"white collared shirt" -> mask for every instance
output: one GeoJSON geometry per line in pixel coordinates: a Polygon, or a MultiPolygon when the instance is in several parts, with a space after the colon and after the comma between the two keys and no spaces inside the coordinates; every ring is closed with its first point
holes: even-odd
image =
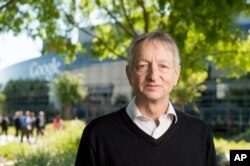
{"type": "Polygon", "coordinates": [[[130,102],[126,108],[126,111],[129,116],[136,125],[142,130],[149,135],[156,139],[163,135],[169,128],[175,118],[175,124],[177,121],[177,116],[175,111],[170,101],[168,109],[165,114],[161,115],[159,118],[159,125],[157,126],[154,120],[146,117],[142,115],[142,114],[137,107],[135,103],[135,96],[130,102]]]}

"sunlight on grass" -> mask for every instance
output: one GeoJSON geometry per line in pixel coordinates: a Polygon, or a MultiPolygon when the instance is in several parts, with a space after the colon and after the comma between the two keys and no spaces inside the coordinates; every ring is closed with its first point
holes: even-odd
{"type": "Polygon", "coordinates": [[[59,130],[55,130],[52,124],[46,125],[45,136],[37,138],[37,142],[33,144],[23,143],[9,143],[5,145],[0,148],[0,155],[10,160],[14,160],[16,166],[30,166],[39,165],[48,166],[52,165],[69,166],[74,165],[75,156],[77,151],[78,144],[81,136],[82,131],[86,124],[82,121],[76,120],[71,121],[63,121],[63,128],[59,130]]]}

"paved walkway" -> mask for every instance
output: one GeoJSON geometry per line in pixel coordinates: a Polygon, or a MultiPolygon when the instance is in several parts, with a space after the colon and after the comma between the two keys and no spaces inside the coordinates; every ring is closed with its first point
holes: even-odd
{"type": "Polygon", "coordinates": [[[0,157],[0,166],[13,166],[14,164],[14,162],[12,161],[7,161],[3,158],[0,157]]]}
{"type": "MultiPolygon", "coordinates": [[[[0,138],[0,147],[7,144],[7,143],[14,142],[20,143],[21,138],[20,136],[16,137],[12,136],[14,135],[9,135],[7,136],[5,135],[1,135],[0,138]]],[[[35,144],[35,139],[34,137],[30,137],[30,141],[29,143],[33,144],[34,142],[35,144]]],[[[23,139],[24,144],[25,143],[26,143],[28,142],[26,138],[25,136],[23,139]]]]}

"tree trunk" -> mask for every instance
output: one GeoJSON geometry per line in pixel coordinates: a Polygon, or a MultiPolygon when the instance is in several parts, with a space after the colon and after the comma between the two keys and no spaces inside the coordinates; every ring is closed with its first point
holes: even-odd
{"type": "Polygon", "coordinates": [[[70,104],[68,105],[63,106],[63,119],[67,120],[71,120],[73,118],[73,114],[71,109],[71,105],[70,104]]]}

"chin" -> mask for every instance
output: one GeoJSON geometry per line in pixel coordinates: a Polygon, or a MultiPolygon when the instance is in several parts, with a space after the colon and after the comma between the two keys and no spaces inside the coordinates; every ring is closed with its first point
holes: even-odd
{"type": "Polygon", "coordinates": [[[150,93],[152,94],[146,94],[145,97],[149,100],[156,101],[162,99],[164,98],[158,93],[159,94],[155,93],[157,94],[152,93],[154,94],[150,93]]]}

